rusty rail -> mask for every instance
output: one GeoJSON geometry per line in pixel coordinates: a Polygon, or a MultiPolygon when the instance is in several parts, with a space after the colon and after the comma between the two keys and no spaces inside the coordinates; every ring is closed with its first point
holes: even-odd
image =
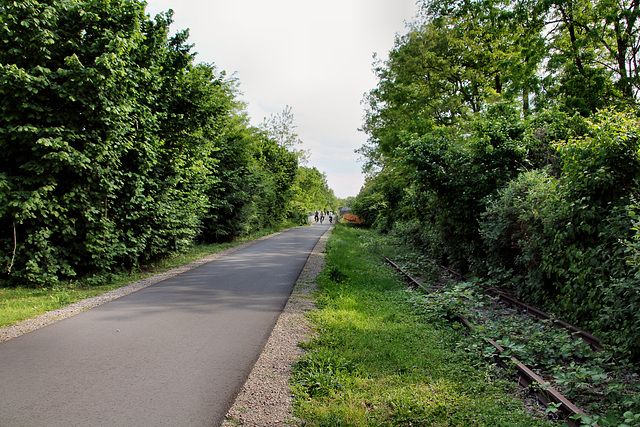
{"type": "MultiPolygon", "coordinates": [[[[509,360],[516,369],[518,376],[518,384],[532,391],[539,402],[546,408],[552,403],[556,405],[560,413],[569,426],[576,427],[583,425],[580,420],[572,417],[586,415],[585,413],[550,385],[541,377],[514,357],[510,355],[509,360]]],[[[551,316],[533,307],[527,305],[494,288],[488,288],[487,291],[497,295],[508,304],[515,305],[543,319],[550,319],[551,316]]],[[[599,340],[592,335],[560,320],[554,320],[554,324],[567,328],[583,339],[592,341],[600,347],[599,340]]],[[[418,287],[428,291],[430,289],[422,284],[405,272],[396,264],[388,258],[384,257],[385,261],[406,277],[408,284],[413,287],[418,287]]],[[[501,354],[506,350],[492,339],[483,338],[501,354]]],[[[470,330],[476,329],[465,317],[458,316],[461,322],[470,330]]],[[[498,354],[495,359],[498,364],[504,368],[508,368],[508,363],[498,354]]]]}
{"type": "MultiPolygon", "coordinates": [[[[483,289],[488,293],[498,296],[502,302],[515,308],[531,314],[541,319],[546,320],[552,319],[551,315],[525,303],[517,299],[498,289],[491,287],[483,286],[483,289]]],[[[603,347],[599,339],[593,335],[566,322],[559,319],[553,318],[553,325],[564,328],[568,330],[572,337],[581,339],[595,351],[602,351],[603,347]]],[[[427,260],[430,262],[463,280],[466,280],[463,275],[445,266],[438,264],[433,260],[427,260]]],[[[415,280],[405,273],[389,259],[385,257],[394,267],[411,279],[407,280],[415,280]]],[[[417,284],[422,288],[426,289],[422,284],[417,284]]]]}
{"type": "MultiPolygon", "coordinates": [[[[569,426],[573,427],[577,427],[582,425],[579,419],[571,418],[577,415],[586,415],[584,412],[571,402],[559,392],[552,387],[541,377],[513,356],[509,356],[509,360],[515,368],[518,375],[518,384],[522,387],[529,389],[535,396],[538,401],[546,408],[551,403],[558,405],[558,409],[569,426]]],[[[501,354],[506,350],[495,341],[484,337],[485,341],[490,344],[501,354]]],[[[471,331],[476,329],[464,316],[458,316],[458,319],[471,331]]],[[[495,358],[497,364],[506,369],[510,366],[499,354],[495,358]]]]}
{"type": "MultiPolygon", "coordinates": [[[[511,355],[510,360],[517,370],[519,378],[518,382],[520,386],[528,388],[533,391],[537,399],[543,406],[548,407],[550,403],[558,404],[558,409],[569,426],[578,426],[582,425],[580,419],[572,418],[577,415],[587,415],[560,393],[552,387],[534,372],[511,355]]],[[[506,350],[493,340],[485,339],[501,353],[506,350]]],[[[497,356],[496,360],[498,364],[505,368],[509,365],[499,356],[497,356]]]]}
{"type": "Polygon", "coordinates": [[[531,314],[541,319],[546,320],[552,319],[554,325],[567,329],[570,333],[572,337],[580,338],[591,347],[594,351],[602,351],[603,348],[599,339],[591,334],[570,324],[559,319],[552,318],[549,314],[516,299],[498,289],[486,287],[484,291],[497,296],[505,303],[523,311],[531,314]]]}
{"type": "Polygon", "coordinates": [[[429,291],[429,288],[425,286],[400,268],[400,267],[387,257],[385,255],[384,260],[388,263],[403,275],[404,275],[406,279],[410,286],[415,288],[418,287],[423,289],[424,290],[429,291]]]}

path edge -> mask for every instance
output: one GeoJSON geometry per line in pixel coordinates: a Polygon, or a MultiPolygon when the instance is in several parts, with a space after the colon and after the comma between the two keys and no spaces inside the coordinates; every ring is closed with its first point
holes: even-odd
{"type": "Polygon", "coordinates": [[[305,351],[299,347],[300,343],[308,341],[314,332],[307,317],[308,312],[316,309],[314,296],[316,289],[316,277],[323,269],[325,262],[325,249],[334,227],[333,225],[319,238],[297,280],[293,290],[268,339],[259,357],[221,425],[223,427],[249,426],[254,427],[287,427],[298,426],[301,421],[293,416],[293,398],[290,388],[292,365],[301,358],[305,351]]]}
{"type": "Polygon", "coordinates": [[[0,328],[0,343],[12,339],[70,317],[105,303],[130,294],[208,263],[281,234],[298,227],[291,227],[241,244],[206,256],[195,261],[131,283],[127,285],[90,298],[84,299],[61,308],[44,313],[24,320],[17,323],[0,328]]]}

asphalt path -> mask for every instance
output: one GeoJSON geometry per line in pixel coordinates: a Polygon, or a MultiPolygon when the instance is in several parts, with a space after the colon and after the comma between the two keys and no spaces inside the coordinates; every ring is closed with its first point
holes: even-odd
{"type": "Polygon", "coordinates": [[[330,224],[294,228],[244,249],[136,292],[22,336],[0,343],[0,427],[57,426],[218,426],[241,388],[272,330],[312,249],[330,224]]]}

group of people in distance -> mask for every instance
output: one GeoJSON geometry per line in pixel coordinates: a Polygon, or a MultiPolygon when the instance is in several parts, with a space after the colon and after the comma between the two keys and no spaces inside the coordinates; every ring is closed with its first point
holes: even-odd
{"type": "Polygon", "coordinates": [[[333,212],[317,211],[316,209],[315,214],[315,222],[318,223],[318,222],[323,223],[326,214],[329,218],[330,223],[332,223],[333,219],[333,212]]]}

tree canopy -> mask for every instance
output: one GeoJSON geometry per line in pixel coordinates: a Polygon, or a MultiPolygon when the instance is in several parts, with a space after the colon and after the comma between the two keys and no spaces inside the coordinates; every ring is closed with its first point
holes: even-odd
{"type": "MultiPolygon", "coordinates": [[[[0,280],[13,285],[55,286],[59,281],[84,279],[88,284],[93,274],[119,271],[186,248],[196,242],[226,241],[291,218],[299,219],[308,207],[301,188],[310,170],[298,166],[300,156],[293,147],[298,138],[292,131],[293,115],[290,108],[268,128],[251,127],[243,104],[237,100],[238,82],[212,64],[197,63],[186,30],[170,35],[171,10],[151,18],[145,12],[145,2],[138,0],[29,0],[3,3],[0,7],[0,151],[0,257],[3,267],[0,280]]],[[[327,183],[319,178],[318,185],[328,194],[327,183]]]]}
{"type": "Polygon", "coordinates": [[[640,358],[640,299],[637,292],[637,208],[640,183],[638,136],[638,2],[583,1],[579,0],[456,1],[424,0],[418,18],[408,26],[406,34],[397,36],[388,59],[374,64],[378,83],[365,97],[366,113],[363,126],[369,141],[359,151],[365,158],[366,184],[354,203],[354,211],[368,223],[384,232],[398,232],[434,261],[511,289],[521,297],[598,334],[629,357],[640,358]]]}

